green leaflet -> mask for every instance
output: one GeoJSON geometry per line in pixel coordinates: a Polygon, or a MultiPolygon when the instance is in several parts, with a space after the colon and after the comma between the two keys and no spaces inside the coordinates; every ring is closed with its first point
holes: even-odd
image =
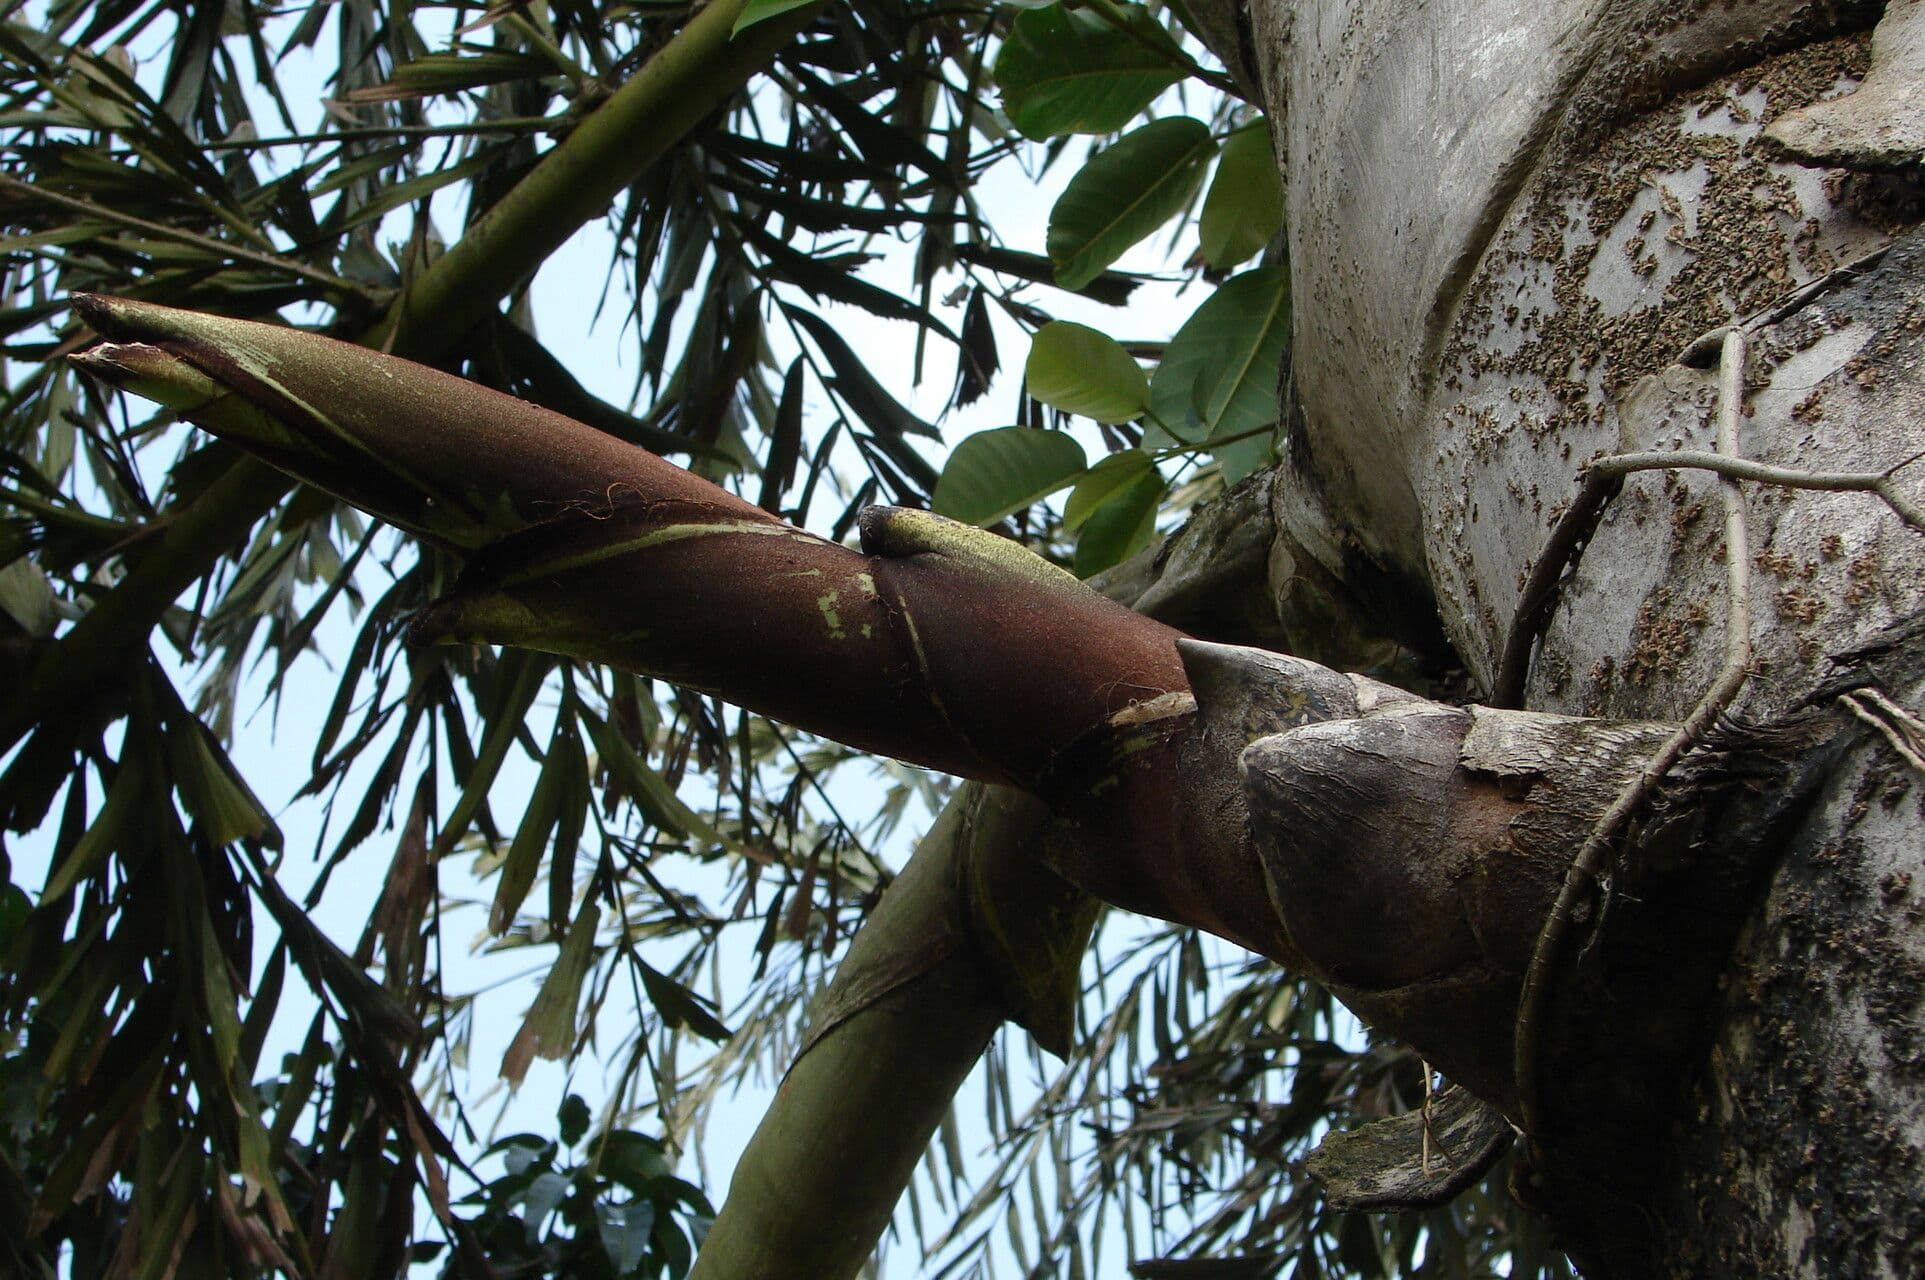
{"type": "Polygon", "coordinates": [[[1122,423],[1139,417],[1150,405],[1150,385],[1140,366],[1118,342],[1093,328],[1065,321],[1051,321],[1036,332],[1026,365],[1025,380],[1030,394],[1049,406],[1106,423],[1122,423]]]}
{"type": "Polygon", "coordinates": [[[994,75],[1011,122],[1025,135],[1039,139],[1071,133],[1110,134],[1128,125],[1157,95],[1185,76],[1188,60],[1144,5],[1120,4],[1109,7],[1110,17],[1091,8],[1070,9],[1055,3],[1019,13],[997,58],[994,75]]]}
{"type": "Polygon", "coordinates": [[[1090,159],[1072,179],[1052,209],[1046,245],[1060,287],[1073,290],[1087,284],[1137,242],[1147,237],[1184,208],[1200,183],[1204,165],[1216,150],[1207,125],[1184,116],[1154,121],[1126,135],[1090,159]]]}
{"type": "Polygon", "coordinates": [[[731,29],[731,39],[748,28],[788,12],[818,2],[818,0],[750,0],[739,15],[731,29]]]}
{"type": "Polygon", "coordinates": [[[1013,425],[979,432],[964,439],[953,451],[938,480],[931,504],[936,513],[974,526],[985,526],[1028,506],[1068,484],[1085,471],[1086,459],[1082,447],[1067,433],[1013,425]]]}
{"type": "Polygon", "coordinates": [[[1263,250],[1282,228],[1284,211],[1282,191],[1266,125],[1261,120],[1232,134],[1222,147],[1217,169],[1208,191],[1199,220],[1199,237],[1204,258],[1211,267],[1221,270],[1240,264],[1263,250]]]}
{"type": "Polygon", "coordinates": [[[1145,475],[1155,471],[1154,460],[1142,449],[1132,449],[1103,458],[1078,481],[1065,506],[1064,527],[1073,532],[1079,530],[1095,511],[1118,492],[1142,480],[1145,475]]]}
{"type": "Polygon", "coordinates": [[[1244,273],[1228,281],[1196,310],[1171,341],[1151,381],[1153,411],[1160,423],[1183,444],[1211,446],[1231,484],[1251,472],[1268,454],[1270,433],[1263,429],[1277,421],[1280,367],[1289,338],[1290,296],[1288,271],[1279,267],[1262,267],[1244,273]]]}
{"type": "Polygon", "coordinates": [[[1166,486],[1160,474],[1151,468],[1118,487],[1091,510],[1083,521],[1075,558],[1075,572],[1079,578],[1086,578],[1123,561],[1147,546],[1155,534],[1155,520],[1166,486]]]}

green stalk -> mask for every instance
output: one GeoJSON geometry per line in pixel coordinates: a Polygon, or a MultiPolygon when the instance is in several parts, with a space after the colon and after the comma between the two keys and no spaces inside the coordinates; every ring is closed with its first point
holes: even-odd
{"type": "Polygon", "coordinates": [[[1036,848],[1053,816],[1046,805],[1019,792],[971,785],[953,798],[867,921],[813,1010],[808,1039],[737,1166],[726,1201],[696,1260],[690,1280],[757,1280],[773,1276],[852,1280],[866,1263],[953,1096],[1004,1018],[1028,1025],[1053,1052],[1067,1053],[1072,1029],[1078,965],[1094,919],[1094,903],[1040,867],[1036,848]]]}
{"type": "MultiPolygon", "coordinates": [[[[615,196],[735,92],[816,15],[821,5],[809,5],[750,28],[732,42],[728,34],[748,0],[714,0],[645,64],[626,84],[546,154],[534,170],[421,275],[360,341],[431,361],[447,351],[586,222],[602,213],[615,196]]],[[[19,695],[0,715],[0,753],[56,708],[99,684],[143,644],[164,611],[287,495],[291,480],[237,449],[227,470],[187,507],[165,515],[166,530],[130,564],[126,576],[40,658],[19,695]]]]}
{"type": "Polygon", "coordinates": [[[582,226],[604,212],[620,192],[738,90],[816,16],[822,4],[811,4],[752,27],[732,41],[729,32],[749,0],[713,0],[606,102],[586,118],[424,274],[362,340],[367,345],[414,357],[447,350],[582,226]]]}

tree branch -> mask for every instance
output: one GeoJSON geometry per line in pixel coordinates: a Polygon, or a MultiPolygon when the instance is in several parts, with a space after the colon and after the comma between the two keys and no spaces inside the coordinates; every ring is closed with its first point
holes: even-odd
{"type": "Polygon", "coordinates": [[[753,1280],[778,1275],[843,1280],[860,1272],[964,1078],[1005,1018],[1030,1026],[1053,1052],[1067,1052],[1079,963],[1094,916],[1094,903],[1042,869],[1035,850],[1051,817],[1048,807],[1018,793],[971,786],[953,798],[868,920],[812,1012],[808,1038],[736,1168],[730,1193],[697,1259],[693,1280],[753,1280]],[[1013,989],[1017,982],[1050,990],[1042,1001],[1013,989]]]}

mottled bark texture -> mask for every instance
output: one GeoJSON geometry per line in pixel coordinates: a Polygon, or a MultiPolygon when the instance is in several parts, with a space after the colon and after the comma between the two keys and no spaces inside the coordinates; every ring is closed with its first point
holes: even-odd
{"type": "MultiPolygon", "coordinates": [[[[1295,320],[1290,456],[1273,489],[1290,560],[1276,576],[1277,598],[1386,581],[1418,586],[1474,678],[1489,688],[1525,575],[1587,459],[1628,450],[1711,447],[1716,375],[1678,358],[1703,333],[1737,323],[1751,346],[1740,447],[1745,457],[1808,470],[1884,471],[1925,449],[1925,235],[1919,231],[1920,3],[1754,3],[1253,0],[1249,10],[1288,192],[1295,320]]],[[[1545,1136],[1532,1195],[1595,1275],[1915,1275],[1925,1268],[1925,1055],[1920,1038],[1925,955],[1920,776],[1863,714],[1890,721],[1918,713],[1925,546],[1872,496],[1751,487],[1756,671],[1740,709],[1747,724],[1774,726],[1727,757],[1736,773],[1697,807],[1700,829],[1662,858],[1630,856],[1587,912],[1562,1009],[1636,1023],[1637,955],[1612,941],[1626,913],[1703,940],[1717,1004],[1695,1016],[1703,1034],[1667,1082],[1646,1078],[1645,1127],[1624,1132],[1626,1099],[1582,1041],[1555,1034],[1544,1047],[1571,1126],[1545,1136]],[[1780,782],[1760,793],[1735,781],[1754,760],[1774,760],[1780,782]],[[1841,670],[1869,690],[1841,704],[1841,670]],[[1615,953],[1619,973],[1586,974],[1615,953]],[[1617,983],[1611,1006],[1586,1004],[1617,983]]],[[[1721,664],[1725,550],[1709,478],[1662,471],[1629,478],[1565,585],[1526,688],[1531,709],[1628,720],[1681,720],[1721,664]]],[[[1280,811],[1268,867],[1306,880],[1282,905],[1294,937],[1320,926],[1303,821],[1353,829],[1351,884],[1375,910],[1395,910],[1399,893],[1456,895],[1467,907],[1457,932],[1352,963],[1384,988],[1486,942],[1477,913],[1493,869],[1447,839],[1441,865],[1426,865],[1410,795],[1476,736],[1480,719],[1390,709],[1379,728],[1267,749],[1253,762],[1280,811]]],[[[1492,1101],[1505,1102],[1503,1074],[1465,1043],[1455,1068],[1492,1101]]],[[[1322,902],[1340,914],[1368,914],[1324,883],[1322,902]]],[[[1544,875],[1526,855],[1508,892],[1544,875]]],[[[1653,1000],[1650,1023],[1693,1016],[1653,1000]]]]}

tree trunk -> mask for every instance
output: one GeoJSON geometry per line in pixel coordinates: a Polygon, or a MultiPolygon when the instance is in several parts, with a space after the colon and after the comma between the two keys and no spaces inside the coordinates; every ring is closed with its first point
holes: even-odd
{"type": "MultiPolygon", "coordinates": [[[[1917,126],[1925,113],[1925,4],[1626,4],[1255,0],[1251,27],[1288,187],[1295,318],[1290,457],[1274,488],[1279,542],[1271,579],[1286,614],[1293,595],[1418,583],[1475,682],[1492,688],[1524,583],[1588,461],[1609,453],[1713,447],[1719,375],[1684,354],[1702,336],[1735,324],[1748,345],[1738,443],[1742,457],[1810,471],[1880,473],[1925,450],[1925,268],[1917,126]]],[[[1766,868],[1755,898],[1720,904],[1745,921],[1736,949],[1709,957],[1719,972],[1715,1012],[1691,1050],[1681,1095],[1649,1110],[1650,1129],[1621,1142],[1650,1156],[1633,1187],[1610,1171],[1554,1158],[1533,1193],[1590,1275],[1905,1275],[1925,1272],[1925,1046],[1920,995],[1925,992],[1925,824],[1916,712],[1924,679],[1925,541],[1872,494],[1747,485],[1755,662],[1738,709],[1749,722],[1779,721],[1810,702],[1846,724],[1807,809],[1752,850],[1766,868]]],[[[1658,470],[1628,477],[1569,574],[1525,687],[1531,709],[1624,719],[1683,720],[1724,662],[1727,564],[1716,479],[1703,472],[1658,470]]],[[[1923,466],[1899,474],[1901,498],[1925,487],[1923,466]]]]}

